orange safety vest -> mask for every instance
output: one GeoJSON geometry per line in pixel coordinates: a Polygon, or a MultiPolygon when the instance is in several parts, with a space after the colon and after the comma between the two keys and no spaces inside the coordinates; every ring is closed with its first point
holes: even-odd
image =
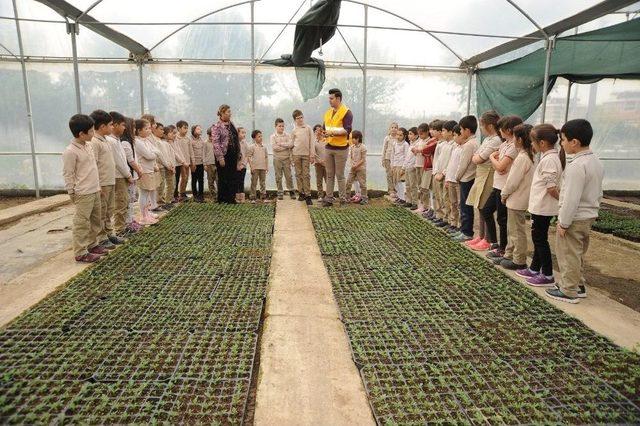
{"type": "MultiPolygon", "coordinates": [[[[349,110],[348,106],[342,104],[335,113],[332,107],[328,109],[324,116],[324,121],[325,129],[336,128],[343,128],[343,119],[349,110]]],[[[332,136],[326,138],[326,144],[337,147],[344,147],[348,145],[349,135],[343,135],[339,136],[332,136]]]]}

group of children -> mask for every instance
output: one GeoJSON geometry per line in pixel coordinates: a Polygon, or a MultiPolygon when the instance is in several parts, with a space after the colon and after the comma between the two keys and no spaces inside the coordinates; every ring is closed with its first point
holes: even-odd
{"type": "Polygon", "coordinates": [[[389,193],[397,205],[416,210],[446,232],[456,241],[464,243],[472,250],[483,251],[497,265],[514,271],[533,287],[551,287],[545,291],[550,298],[576,304],[586,296],[582,259],[588,247],[591,226],[597,217],[602,193],[603,167],[589,147],[593,134],[590,122],[581,119],[568,121],[559,131],[550,124],[528,125],[519,117],[511,115],[501,117],[493,110],[481,115],[479,122],[475,116],[465,116],[458,122],[437,120],[406,129],[393,122],[383,143],[382,164],[386,171],[389,193]],[[561,280],[557,282],[553,273],[552,256],[548,239],[548,230],[555,216],[557,220],[556,253],[561,280]],[[527,266],[527,211],[531,217],[531,235],[534,246],[533,260],[527,266]],[[482,143],[475,139],[478,125],[483,136],[482,143]]]}

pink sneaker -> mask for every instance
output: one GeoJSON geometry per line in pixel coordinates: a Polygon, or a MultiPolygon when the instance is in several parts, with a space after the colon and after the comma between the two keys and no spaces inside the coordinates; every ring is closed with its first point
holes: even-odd
{"type": "Polygon", "coordinates": [[[361,200],[362,199],[358,196],[354,196],[351,200],[352,203],[359,203],[361,200]]]}
{"type": "Polygon", "coordinates": [[[477,251],[488,251],[491,246],[491,244],[485,240],[480,240],[477,244],[469,246],[472,250],[477,251]]]}
{"type": "Polygon", "coordinates": [[[426,210],[422,207],[418,207],[416,210],[416,212],[421,214],[422,213],[426,210]]]}
{"type": "Polygon", "coordinates": [[[150,217],[154,219],[158,219],[158,215],[154,213],[150,212],[148,213],[149,217],[150,217]]]}
{"type": "Polygon", "coordinates": [[[465,245],[469,247],[474,245],[478,243],[482,240],[480,237],[476,237],[471,240],[465,242],[465,245]]]}

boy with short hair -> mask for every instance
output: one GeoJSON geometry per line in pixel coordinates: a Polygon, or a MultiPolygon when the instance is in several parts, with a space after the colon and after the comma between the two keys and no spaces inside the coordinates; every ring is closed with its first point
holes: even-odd
{"type": "Polygon", "coordinates": [[[368,198],[366,182],[366,159],[367,151],[363,141],[363,136],[361,132],[357,130],[351,132],[351,136],[353,143],[350,148],[349,154],[351,166],[347,180],[346,187],[347,196],[350,194],[351,188],[354,181],[358,182],[360,187],[361,193],[360,199],[355,201],[362,205],[368,204],[368,198]]]}
{"type": "Polygon", "coordinates": [[[289,191],[291,199],[295,199],[295,195],[291,173],[291,160],[292,150],[294,146],[289,135],[285,131],[284,119],[278,118],[275,121],[275,133],[271,135],[270,140],[273,152],[273,159],[277,190],[278,199],[283,200],[283,190],[282,175],[284,174],[287,188],[289,191]]]}
{"type": "Polygon", "coordinates": [[[111,135],[107,135],[106,138],[110,145],[114,157],[115,165],[115,190],[114,227],[116,235],[122,235],[126,226],[126,219],[129,205],[129,184],[134,182],[132,173],[127,161],[126,155],[120,140],[125,131],[126,125],[124,116],[116,111],[108,112],[112,119],[113,127],[111,135]]]}
{"type": "Polygon", "coordinates": [[[214,151],[213,146],[213,142],[211,138],[211,127],[206,130],[206,137],[203,142],[203,161],[204,171],[206,172],[208,189],[213,202],[217,200],[217,171],[214,151]]]}
{"type": "Polygon", "coordinates": [[[74,256],[76,261],[86,263],[91,263],[99,260],[100,256],[106,254],[106,250],[98,245],[97,236],[102,229],[101,214],[101,203],[99,174],[91,143],[94,133],[94,122],[88,115],[76,114],[69,120],[69,128],[74,138],[64,152],[62,156],[65,187],[75,207],[72,232],[74,256]]]}
{"type": "Polygon", "coordinates": [[[451,206],[448,191],[445,187],[445,175],[455,143],[453,140],[453,127],[458,124],[453,120],[442,122],[442,130],[441,134],[442,140],[439,144],[440,150],[437,165],[434,169],[434,182],[436,189],[436,193],[439,198],[441,217],[434,224],[438,227],[444,228],[450,226],[449,222],[451,206]]]}
{"type": "Polygon", "coordinates": [[[442,192],[443,182],[436,179],[436,177],[440,170],[440,160],[442,150],[445,145],[445,141],[443,137],[443,126],[444,122],[442,120],[436,119],[429,124],[431,137],[436,140],[436,147],[433,155],[432,172],[432,190],[434,206],[434,215],[432,218],[433,222],[441,225],[443,217],[442,192]]]}
{"type": "Polygon", "coordinates": [[[158,150],[160,154],[157,158],[157,163],[159,170],[157,176],[156,200],[158,205],[152,211],[157,212],[170,209],[173,207],[170,203],[171,200],[166,199],[167,178],[169,174],[175,173],[173,161],[166,145],[163,141],[164,133],[164,125],[159,122],[155,122],[155,128],[152,124],[152,130],[151,139],[158,150]]]}
{"type": "Polygon", "coordinates": [[[175,186],[175,179],[180,176],[180,167],[189,165],[183,156],[181,150],[177,146],[175,141],[177,134],[176,126],[170,125],[164,128],[164,136],[162,140],[163,148],[166,151],[167,157],[172,167],[167,170],[173,170],[173,173],[167,173],[167,185],[166,183],[164,198],[171,201],[167,203],[172,206],[177,202],[172,197],[172,193],[175,186]]]}
{"type": "Polygon", "coordinates": [[[304,122],[304,116],[302,111],[295,109],[292,114],[295,123],[294,128],[291,134],[291,138],[293,145],[293,158],[296,177],[296,181],[299,194],[298,201],[305,201],[307,205],[312,205],[310,182],[310,165],[315,161],[314,136],[311,127],[304,122]]]}
{"type": "Polygon", "coordinates": [[[473,237],[473,226],[474,214],[473,207],[467,204],[467,198],[475,179],[476,165],[472,162],[472,158],[478,146],[475,136],[477,130],[478,124],[476,117],[471,115],[462,118],[459,123],[460,129],[460,136],[462,143],[460,152],[459,163],[456,174],[456,179],[459,183],[460,189],[460,232],[453,235],[454,240],[460,242],[471,240],[473,237]]]}
{"type": "Polygon", "coordinates": [[[462,147],[461,133],[460,126],[456,123],[452,130],[454,146],[445,172],[445,189],[448,193],[450,202],[450,213],[448,221],[450,225],[447,229],[447,233],[454,234],[459,232],[460,224],[460,211],[459,207],[460,193],[460,186],[456,179],[456,174],[459,164],[460,158],[460,154],[462,147]]]}
{"type": "Polygon", "coordinates": [[[421,123],[418,127],[419,138],[426,141],[422,144],[418,141],[418,145],[423,147],[420,153],[424,159],[423,164],[423,171],[419,190],[425,206],[425,212],[422,213],[423,217],[430,220],[435,219],[435,202],[432,198],[433,163],[435,151],[437,147],[437,139],[431,136],[432,132],[429,125],[426,123],[421,123]]]}
{"type": "Polygon", "coordinates": [[[256,187],[259,180],[260,183],[260,193],[257,200],[266,199],[266,175],[268,172],[268,153],[266,148],[263,144],[263,133],[259,130],[254,130],[251,134],[254,143],[247,148],[247,155],[249,164],[251,171],[251,182],[250,199],[253,204],[256,200],[256,187]]]}
{"type": "MultiPolygon", "coordinates": [[[[174,146],[176,150],[184,160],[188,163],[190,159],[190,154],[189,150],[190,144],[190,140],[188,134],[189,127],[187,121],[181,120],[176,123],[176,128],[178,133],[175,140],[174,146]]],[[[176,178],[176,183],[174,191],[174,200],[178,202],[184,201],[188,198],[186,193],[186,189],[190,173],[190,167],[187,163],[187,165],[176,166],[175,170],[176,178]]]]}
{"type": "Polygon", "coordinates": [[[326,149],[326,143],[324,137],[324,131],[321,124],[315,124],[313,130],[315,137],[314,147],[315,159],[314,164],[316,176],[317,193],[318,201],[322,202],[326,194],[324,190],[323,181],[326,186],[325,153],[326,149]]]}
{"type": "Polygon", "coordinates": [[[90,143],[97,165],[101,190],[101,230],[98,235],[98,240],[100,245],[107,250],[111,250],[115,249],[115,245],[124,243],[123,239],[116,236],[114,230],[112,219],[115,206],[115,162],[110,143],[106,140],[106,136],[112,134],[112,120],[110,114],[103,110],[95,110],[89,115],[94,122],[94,134],[90,143]]]}
{"type": "Polygon", "coordinates": [[[583,266],[584,256],[588,250],[591,227],[597,217],[603,193],[602,184],[604,172],[602,164],[589,147],[593,136],[592,126],[586,119],[569,120],[561,129],[561,144],[567,155],[574,155],[573,160],[567,162],[560,192],[556,242],[556,252],[561,280],[556,288],[545,290],[548,297],[570,303],[577,303],[586,296],[586,290],[583,266]]]}

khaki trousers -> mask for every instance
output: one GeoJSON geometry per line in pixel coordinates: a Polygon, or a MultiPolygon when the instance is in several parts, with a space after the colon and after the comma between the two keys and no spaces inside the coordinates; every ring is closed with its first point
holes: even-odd
{"type": "Polygon", "coordinates": [[[159,171],[158,174],[157,186],[156,187],[157,201],[156,199],[158,205],[163,205],[167,203],[167,200],[165,199],[165,195],[167,184],[167,179],[166,181],[167,173],[167,169],[162,167],[159,171]]]}
{"type": "Polygon", "coordinates": [[[102,242],[108,239],[108,237],[114,235],[114,230],[112,220],[115,207],[115,185],[110,185],[106,186],[101,186],[101,192],[100,196],[101,202],[101,229],[97,237],[99,242],[102,242]]]}
{"type": "Polygon", "coordinates": [[[505,249],[505,257],[511,259],[516,264],[523,265],[527,263],[527,235],[525,211],[508,209],[507,226],[507,245],[505,249]]]}
{"type": "Polygon", "coordinates": [[[450,204],[450,208],[449,217],[448,221],[451,226],[458,228],[460,227],[460,212],[459,208],[460,192],[460,185],[456,182],[448,182],[447,193],[448,191],[448,197],[450,204]]]}
{"type": "Polygon", "coordinates": [[[294,191],[292,176],[291,171],[291,161],[290,157],[283,159],[279,159],[274,156],[273,162],[274,166],[275,173],[275,177],[278,195],[283,193],[283,185],[282,178],[283,173],[286,181],[287,191],[294,191]]]}
{"type": "Polygon", "coordinates": [[[181,173],[179,185],[179,195],[186,194],[186,190],[189,179],[190,173],[190,167],[188,166],[181,166],[181,173]]]}
{"type": "Polygon", "coordinates": [[[348,149],[331,149],[327,148],[325,152],[325,165],[327,185],[326,197],[328,202],[333,202],[334,198],[334,188],[337,179],[339,196],[341,200],[346,200],[345,169],[348,156],[348,149]]]}
{"type": "Polygon", "coordinates": [[[209,165],[204,165],[204,169],[206,173],[207,177],[207,183],[209,192],[211,197],[215,200],[217,197],[217,169],[214,163],[209,165]]]}
{"type": "Polygon", "coordinates": [[[393,184],[393,178],[391,165],[391,161],[388,159],[384,159],[382,164],[385,170],[388,188],[388,193],[390,194],[395,192],[395,188],[393,184]]]}
{"type": "Polygon", "coordinates": [[[396,185],[402,181],[404,169],[400,166],[396,166],[392,167],[392,183],[395,191],[396,185]]]}
{"type": "Polygon", "coordinates": [[[251,170],[251,180],[250,195],[250,199],[256,199],[256,188],[259,181],[260,184],[260,190],[261,198],[265,198],[266,194],[266,170],[251,170]]]}
{"type": "Polygon", "coordinates": [[[434,199],[434,210],[437,218],[442,219],[446,218],[445,213],[443,191],[444,193],[444,179],[440,181],[436,180],[436,175],[433,175],[432,180],[432,187],[434,199]]]}
{"type": "Polygon", "coordinates": [[[75,207],[72,232],[74,256],[84,256],[88,251],[96,246],[98,242],[97,235],[102,231],[101,202],[101,195],[100,192],[84,195],[76,195],[72,197],[75,207]]]}
{"type": "Polygon", "coordinates": [[[359,183],[361,193],[361,197],[364,199],[368,198],[366,183],[366,168],[359,168],[357,171],[350,170],[349,175],[347,179],[346,187],[347,195],[350,194],[353,182],[356,181],[359,183]]]}
{"type": "Polygon", "coordinates": [[[316,183],[318,195],[318,198],[323,198],[326,194],[324,190],[323,180],[326,186],[326,170],[324,166],[316,163],[315,166],[316,183]]]}
{"type": "Polygon", "coordinates": [[[125,229],[128,210],[129,198],[129,183],[127,178],[116,178],[115,191],[114,227],[116,233],[120,233],[125,229]]]}
{"type": "Polygon", "coordinates": [[[405,193],[406,201],[413,204],[417,204],[419,200],[419,191],[418,172],[416,167],[411,167],[406,170],[406,181],[407,187],[405,193]]]}
{"type": "Polygon", "coordinates": [[[173,194],[175,186],[175,173],[176,172],[172,173],[167,170],[166,171],[166,179],[165,192],[163,197],[166,202],[167,203],[171,203],[173,200],[173,194]]]}
{"type": "Polygon", "coordinates": [[[578,286],[587,284],[584,277],[584,256],[588,250],[591,227],[595,221],[595,219],[578,220],[573,222],[567,230],[565,236],[556,235],[556,253],[561,280],[559,287],[564,294],[571,297],[577,297],[578,286]]]}
{"type": "Polygon", "coordinates": [[[310,160],[309,156],[303,155],[293,155],[294,164],[296,181],[298,192],[305,195],[309,196],[311,192],[310,179],[310,160]]]}

